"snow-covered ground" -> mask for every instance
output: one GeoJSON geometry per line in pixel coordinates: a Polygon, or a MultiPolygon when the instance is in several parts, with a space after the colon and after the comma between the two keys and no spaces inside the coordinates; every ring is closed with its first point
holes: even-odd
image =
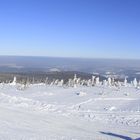
{"type": "Polygon", "coordinates": [[[18,90],[17,86],[6,84],[1,84],[0,87],[0,140],[118,140],[116,139],[132,140],[130,139],[139,140],[140,138],[140,89],[137,89],[131,86],[129,87],[123,87],[119,88],[115,87],[106,87],[102,86],[88,87],[83,87],[85,86],[75,88],[67,87],[47,86],[42,84],[30,85],[27,89],[23,90],[18,90]]]}

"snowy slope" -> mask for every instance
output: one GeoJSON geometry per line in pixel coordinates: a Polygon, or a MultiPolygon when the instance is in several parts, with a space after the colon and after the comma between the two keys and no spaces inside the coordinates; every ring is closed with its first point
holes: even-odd
{"type": "Polygon", "coordinates": [[[53,86],[47,86],[43,84],[30,85],[27,89],[23,90],[18,90],[17,85],[1,84],[0,87],[0,139],[5,140],[49,140],[57,139],[64,140],[85,140],[89,139],[94,140],[110,140],[125,139],[127,140],[140,138],[140,90],[133,87],[122,87],[119,89],[115,87],[106,87],[102,86],[88,87],[83,87],[85,86],[74,88],[70,87],[68,88],[53,86]]]}

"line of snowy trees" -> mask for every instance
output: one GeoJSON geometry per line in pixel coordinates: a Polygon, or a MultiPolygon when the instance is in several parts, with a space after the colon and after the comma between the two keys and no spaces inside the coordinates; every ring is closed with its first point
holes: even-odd
{"type": "MultiPolygon", "coordinates": [[[[44,82],[45,85],[50,86],[55,86],[53,85],[63,87],[63,86],[68,87],[73,87],[75,88],[81,86],[85,86],[89,87],[96,86],[101,86],[101,85],[105,87],[110,87],[115,86],[113,87],[118,87],[118,88],[123,86],[126,87],[131,85],[132,86],[136,88],[139,88],[140,86],[140,80],[139,83],[135,77],[134,80],[129,83],[128,82],[126,77],[124,80],[124,82],[117,81],[113,78],[110,78],[110,77],[106,80],[100,81],[100,78],[96,76],[92,76],[91,79],[86,80],[84,79],[78,78],[76,74],[75,74],[73,78],[74,79],[70,79],[66,82],[64,82],[63,78],[62,80],[58,80],[58,79],[51,81],[47,78],[46,79],[44,82]]],[[[15,76],[12,83],[9,84],[14,85],[16,85],[19,90],[22,90],[28,88],[31,83],[27,80],[22,83],[17,83],[17,79],[15,76]]]]}

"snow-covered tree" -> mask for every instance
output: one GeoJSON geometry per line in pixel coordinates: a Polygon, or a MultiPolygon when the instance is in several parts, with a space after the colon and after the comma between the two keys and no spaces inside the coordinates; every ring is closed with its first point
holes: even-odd
{"type": "Polygon", "coordinates": [[[121,86],[121,82],[120,81],[117,82],[118,84],[119,89],[121,86]]]}
{"type": "Polygon", "coordinates": [[[72,87],[72,79],[69,79],[67,85],[69,86],[67,87],[72,87]]]}
{"type": "Polygon", "coordinates": [[[112,85],[112,81],[110,77],[108,79],[108,86],[111,86],[112,85]]]}
{"type": "Polygon", "coordinates": [[[92,83],[92,86],[94,86],[95,82],[95,76],[93,74],[92,78],[92,82],[91,80],[92,83]]]}
{"type": "Polygon", "coordinates": [[[74,80],[75,83],[77,80],[77,75],[75,73],[74,77],[73,81],[74,80]]]}
{"type": "Polygon", "coordinates": [[[81,82],[81,86],[84,86],[85,82],[85,80],[82,80],[81,82]]]}
{"type": "Polygon", "coordinates": [[[87,82],[87,86],[89,87],[92,86],[92,80],[90,78],[87,82]]]}
{"type": "Polygon", "coordinates": [[[50,82],[50,86],[53,86],[55,81],[54,80],[50,82]]]}
{"type": "Polygon", "coordinates": [[[12,86],[16,85],[17,81],[17,78],[15,76],[11,84],[12,85],[14,85],[12,86]]]}
{"type": "Polygon", "coordinates": [[[133,86],[136,88],[138,84],[138,83],[136,78],[134,78],[133,82],[133,86]]]}
{"type": "Polygon", "coordinates": [[[78,79],[76,73],[74,76],[73,83],[73,87],[76,88],[80,80],[79,77],[78,79]]]}
{"type": "Polygon", "coordinates": [[[35,82],[34,76],[32,79],[32,84],[36,83],[35,82]]]}
{"type": "Polygon", "coordinates": [[[58,82],[58,86],[61,86],[62,87],[64,83],[64,80],[63,79],[58,82]]]}
{"type": "Polygon", "coordinates": [[[103,86],[105,86],[105,88],[108,84],[107,80],[103,80],[103,86]]]}
{"type": "Polygon", "coordinates": [[[57,78],[54,82],[54,85],[58,85],[59,81],[57,78]]]}
{"type": "Polygon", "coordinates": [[[47,85],[49,84],[48,77],[46,77],[45,82],[46,86],[47,85]]]}
{"type": "Polygon", "coordinates": [[[138,88],[140,88],[140,79],[138,83],[138,88]]]}
{"type": "Polygon", "coordinates": [[[124,82],[124,86],[127,87],[127,78],[125,78],[124,82]]]}
{"type": "Polygon", "coordinates": [[[96,85],[99,85],[100,84],[100,80],[99,77],[96,77],[95,82],[96,85]]]}
{"type": "Polygon", "coordinates": [[[111,85],[114,86],[115,84],[115,80],[113,76],[111,80],[111,85]]]}

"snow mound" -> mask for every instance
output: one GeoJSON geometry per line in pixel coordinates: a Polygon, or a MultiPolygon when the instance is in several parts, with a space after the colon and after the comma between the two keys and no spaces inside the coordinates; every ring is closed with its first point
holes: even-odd
{"type": "Polygon", "coordinates": [[[88,94],[85,92],[80,92],[75,94],[78,94],[76,95],[83,97],[81,96],[86,96],[88,94]]]}
{"type": "Polygon", "coordinates": [[[113,106],[108,109],[109,111],[113,111],[117,109],[117,108],[113,106]]]}
{"type": "Polygon", "coordinates": [[[112,107],[109,107],[103,108],[107,111],[114,111],[118,109],[114,106],[110,106],[112,107]]]}

